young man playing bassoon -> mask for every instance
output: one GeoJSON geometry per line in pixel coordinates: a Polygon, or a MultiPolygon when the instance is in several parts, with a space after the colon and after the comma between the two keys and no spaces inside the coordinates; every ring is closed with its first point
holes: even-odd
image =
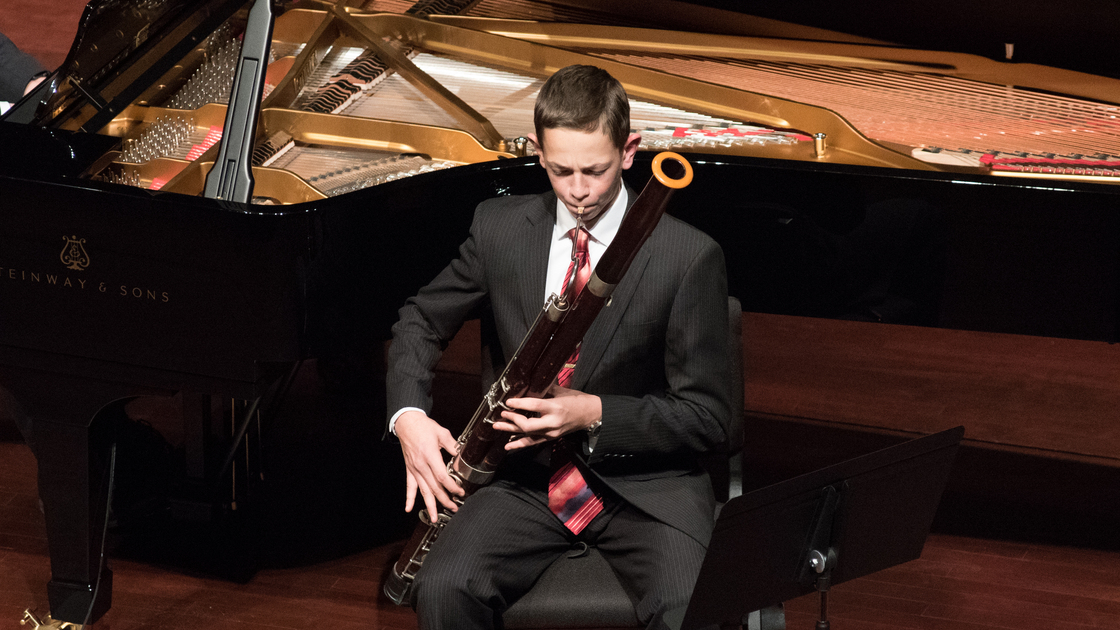
{"type": "Polygon", "coordinates": [[[722,251],[710,237],[669,216],[663,217],[571,358],[575,370],[563,370],[546,398],[512,398],[494,428],[514,434],[497,476],[458,507],[453,497],[464,493],[446,469],[442,451],[454,454],[457,440],[430,416],[433,371],[442,349],[466,320],[481,316],[496,374],[513,354],[550,293],[560,293],[588,257],[592,268],[614,237],[636,194],[621,182],[637,151],[641,136],[630,132],[628,97],[621,85],[606,72],[592,66],[571,66],[558,71],[543,85],[534,110],[535,134],[529,136],[553,189],[538,195],[496,198],[480,204],[458,257],[401,309],[389,355],[388,384],[390,427],[400,440],[407,469],[406,510],[412,510],[418,491],[430,515],[443,507],[456,512],[426,559],[411,592],[421,628],[501,628],[501,614],[529,588],[553,560],[581,541],[596,545],[630,591],[638,596],[637,615],[650,628],[662,628],[664,612],[687,603],[713,527],[714,499],[710,482],[697,460],[725,443],[730,414],[726,271],[722,251]]]}

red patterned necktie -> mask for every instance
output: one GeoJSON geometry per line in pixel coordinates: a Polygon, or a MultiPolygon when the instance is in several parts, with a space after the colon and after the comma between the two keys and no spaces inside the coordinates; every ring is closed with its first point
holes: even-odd
{"type": "MultiPolygon", "coordinates": [[[[552,458],[554,468],[549,485],[549,507],[573,534],[578,534],[603,508],[602,500],[588,485],[580,472],[571,461],[571,455],[558,439],[554,444],[552,458]]],[[[572,299],[577,295],[589,279],[591,272],[588,249],[589,234],[584,228],[574,228],[568,232],[568,238],[574,238],[572,260],[565,277],[563,285],[565,290],[575,273],[575,284],[572,299]]],[[[557,376],[558,384],[564,387],[569,387],[580,350],[578,344],[557,376]]]]}
{"type": "MultiPolygon", "coordinates": [[[[572,302],[586,284],[591,274],[588,245],[589,241],[589,233],[583,228],[572,228],[566,235],[574,241],[572,259],[563,281],[562,290],[566,290],[574,272],[575,281],[572,293],[569,297],[572,302]]],[[[572,353],[558,374],[557,379],[559,384],[564,387],[568,387],[571,381],[575,366],[579,356],[580,344],[572,353]]]]}

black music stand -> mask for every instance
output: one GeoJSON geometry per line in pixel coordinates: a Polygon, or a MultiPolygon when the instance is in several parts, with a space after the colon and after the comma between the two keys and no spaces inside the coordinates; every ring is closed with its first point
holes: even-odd
{"type": "Polygon", "coordinates": [[[919,558],[965,429],[958,427],[887,448],[742,495],[728,502],[721,512],[691,599],[679,625],[682,630],[702,630],[723,625],[737,627],[749,612],[763,609],[816,590],[821,592],[821,618],[816,630],[828,630],[827,593],[830,586],[919,558]]]}

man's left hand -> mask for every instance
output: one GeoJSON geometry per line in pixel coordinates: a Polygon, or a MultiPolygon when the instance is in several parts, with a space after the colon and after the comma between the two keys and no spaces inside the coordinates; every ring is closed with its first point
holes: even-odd
{"type": "Polygon", "coordinates": [[[602,400],[597,396],[566,388],[553,384],[545,398],[510,398],[505,403],[516,411],[502,411],[502,421],[494,423],[494,429],[514,433],[517,437],[509,442],[505,447],[507,451],[513,451],[554,439],[575,431],[586,429],[600,420],[602,416],[602,400]]]}

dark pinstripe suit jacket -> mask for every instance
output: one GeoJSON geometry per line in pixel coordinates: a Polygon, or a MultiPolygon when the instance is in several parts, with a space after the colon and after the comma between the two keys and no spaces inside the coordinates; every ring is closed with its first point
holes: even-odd
{"type": "MultiPolygon", "coordinates": [[[[707,544],[715,505],[709,480],[696,463],[698,456],[719,448],[726,439],[730,413],[726,271],[722,250],[709,236],[669,216],[665,215],[583,340],[572,388],[601,396],[604,422],[594,451],[581,462],[629,503],[707,544]]],[[[444,347],[465,320],[481,316],[494,372],[499,373],[541,310],[556,200],[555,194],[495,198],[478,206],[469,235],[456,259],[401,309],[390,351],[387,404],[391,414],[406,405],[431,410],[432,371],[444,347]]],[[[503,467],[530,466],[531,454],[508,458],[503,467]]]]}

